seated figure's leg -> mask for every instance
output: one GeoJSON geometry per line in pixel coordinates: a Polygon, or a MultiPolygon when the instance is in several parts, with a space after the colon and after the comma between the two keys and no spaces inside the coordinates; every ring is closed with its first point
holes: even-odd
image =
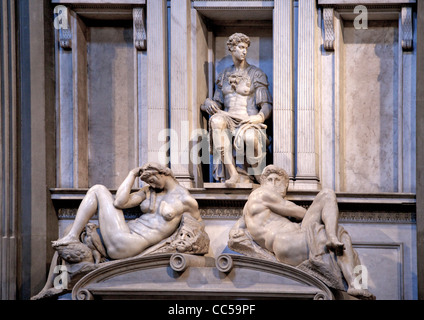
{"type": "Polygon", "coordinates": [[[225,117],[219,114],[216,114],[211,117],[210,122],[210,130],[212,130],[212,134],[213,146],[215,150],[219,155],[224,166],[229,172],[230,178],[226,183],[229,187],[234,187],[239,177],[235,164],[233,155],[232,140],[231,132],[229,130],[225,117]]]}
{"type": "Polygon", "coordinates": [[[266,165],[266,143],[263,138],[260,132],[257,129],[251,128],[245,131],[244,139],[246,154],[245,152],[246,163],[246,167],[250,167],[250,173],[247,168],[247,171],[249,174],[253,174],[259,183],[262,172],[266,165]]]}
{"type": "Polygon", "coordinates": [[[343,254],[344,244],[339,240],[337,236],[338,230],[338,225],[339,213],[337,201],[334,191],[327,189],[325,189],[318,194],[313,202],[309,208],[302,222],[302,228],[308,227],[310,225],[315,222],[324,224],[327,236],[327,247],[334,250],[338,256],[343,254]]]}

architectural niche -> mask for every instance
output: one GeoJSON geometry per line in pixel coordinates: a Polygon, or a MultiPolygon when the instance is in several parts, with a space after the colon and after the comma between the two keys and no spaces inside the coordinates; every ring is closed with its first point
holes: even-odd
{"type": "Polygon", "coordinates": [[[359,3],[352,4],[347,1],[339,0],[318,0],[318,5],[322,6],[323,23],[324,33],[324,49],[328,51],[334,51],[334,43],[335,39],[334,22],[335,14],[340,15],[345,18],[350,19],[360,18],[362,23],[364,19],[368,19],[368,17],[375,19],[382,19],[395,15],[400,15],[400,22],[401,26],[400,31],[400,36],[403,50],[407,51],[411,51],[413,47],[413,10],[412,5],[415,4],[415,0],[409,1],[393,0],[388,5],[387,1],[373,0],[375,1],[365,1],[364,4],[359,3]],[[356,16],[351,13],[356,12],[356,16]]]}

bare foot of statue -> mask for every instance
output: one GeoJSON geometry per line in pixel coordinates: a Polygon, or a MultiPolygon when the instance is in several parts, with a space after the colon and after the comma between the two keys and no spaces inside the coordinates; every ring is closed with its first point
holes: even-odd
{"type": "Polygon", "coordinates": [[[330,250],[334,251],[337,256],[342,256],[345,248],[344,244],[341,242],[335,237],[330,237],[332,238],[329,238],[326,244],[327,248],[330,250]]]}
{"type": "Polygon", "coordinates": [[[64,246],[68,245],[72,243],[77,243],[81,241],[76,237],[68,234],[69,235],[67,235],[60,239],[55,241],[52,241],[52,245],[53,247],[64,246]]]}
{"type": "Polygon", "coordinates": [[[239,174],[233,174],[230,179],[225,182],[226,187],[231,188],[235,188],[237,183],[239,179],[239,174]]]}
{"type": "Polygon", "coordinates": [[[348,294],[362,300],[375,300],[376,298],[371,292],[366,289],[356,289],[352,287],[347,290],[347,292],[348,294]]]}

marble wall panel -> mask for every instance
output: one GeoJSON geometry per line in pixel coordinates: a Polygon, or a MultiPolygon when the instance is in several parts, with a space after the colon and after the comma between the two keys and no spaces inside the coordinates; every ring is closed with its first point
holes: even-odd
{"type": "Polygon", "coordinates": [[[89,185],[102,184],[110,188],[117,188],[127,175],[129,170],[136,166],[137,155],[138,151],[135,147],[136,135],[136,110],[134,98],[134,65],[133,32],[132,27],[117,27],[89,27],[88,56],[88,98],[89,120],[89,185]]]}
{"type": "Polygon", "coordinates": [[[343,227],[347,230],[351,237],[355,248],[360,256],[361,263],[367,267],[369,277],[368,284],[370,290],[376,295],[378,300],[413,300],[417,299],[417,285],[416,280],[417,276],[416,255],[416,228],[415,224],[399,224],[377,223],[361,224],[363,223],[342,223],[343,227]]]}
{"type": "Polygon", "coordinates": [[[396,192],[398,188],[398,142],[399,74],[399,52],[398,21],[370,21],[369,30],[355,29],[351,22],[346,21],[344,27],[344,68],[345,72],[344,83],[344,98],[343,119],[344,153],[342,167],[342,190],[350,192],[396,192]]]}

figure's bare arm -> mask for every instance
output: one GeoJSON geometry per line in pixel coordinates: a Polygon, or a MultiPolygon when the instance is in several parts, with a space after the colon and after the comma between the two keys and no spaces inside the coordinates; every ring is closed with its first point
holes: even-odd
{"type": "Polygon", "coordinates": [[[284,199],[282,196],[275,192],[265,192],[263,195],[263,204],[267,207],[273,212],[282,216],[287,217],[292,217],[298,220],[302,220],[306,213],[306,209],[293,203],[289,201],[284,199]]]}
{"type": "Polygon", "coordinates": [[[134,185],[135,180],[139,175],[139,167],[130,171],[128,175],[124,181],[120,186],[117,191],[114,203],[114,206],[119,209],[123,209],[132,208],[137,206],[146,199],[146,195],[144,187],[138,191],[131,193],[132,186],[134,185]]]}
{"type": "Polygon", "coordinates": [[[200,221],[201,219],[200,213],[197,201],[190,195],[185,195],[182,200],[182,201],[184,205],[184,210],[183,214],[188,214],[190,215],[197,220],[200,221]]]}
{"type": "Polygon", "coordinates": [[[271,114],[272,110],[272,105],[269,103],[264,103],[261,105],[261,109],[260,112],[262,112],[264,116],[265,120],[269,118],[271,114]]]}
{"type": "Polygon", "coordinates": [[[232,238],[236,238],[241,236],[245,234],[245,231],[247,228],[244,216],[242,216],[231,229],[229,233],[229,237],[232,238]]]}

